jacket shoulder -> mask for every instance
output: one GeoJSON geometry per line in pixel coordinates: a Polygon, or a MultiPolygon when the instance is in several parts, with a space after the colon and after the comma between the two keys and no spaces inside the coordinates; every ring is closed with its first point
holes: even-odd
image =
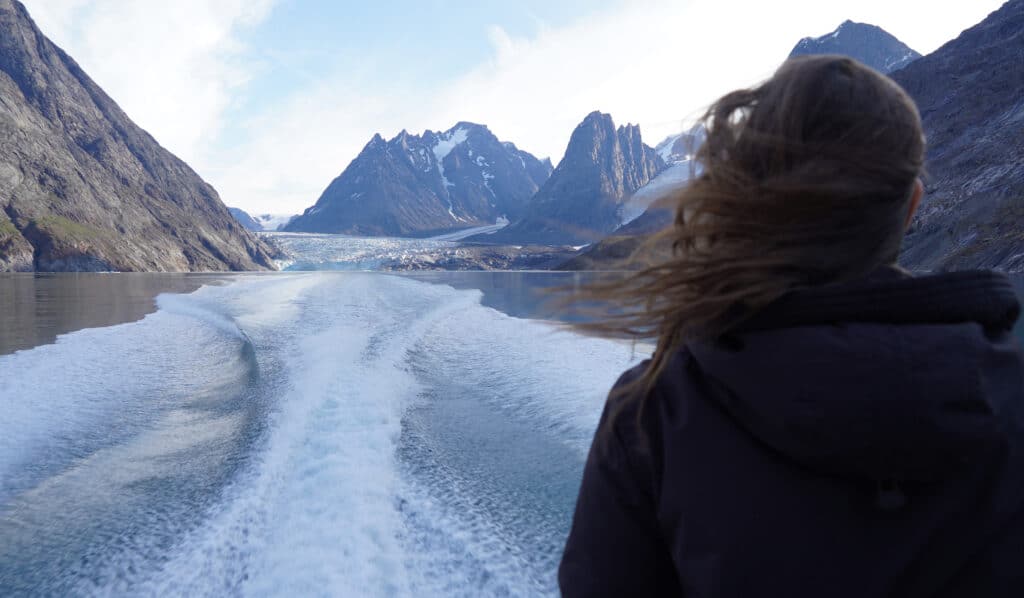
{"type": "Polygon", "coordinates": [[[682,404],[691,400],[692,389],[689,352],[684,350],[679,352],[672,357],[649,390],[644,390],[638,383],[650,365],[650,361],[646,360],[623,373],[611,390],[598,432],[598,439],[617,444],[637,477],[643,480],[651,493],[657,495],[660,484],[660,473],[663,456],[665,428],[673,413],[682,408],[682,404]]]}

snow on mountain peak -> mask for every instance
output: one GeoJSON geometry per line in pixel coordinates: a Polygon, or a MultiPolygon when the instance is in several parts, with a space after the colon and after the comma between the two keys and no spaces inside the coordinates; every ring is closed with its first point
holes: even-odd
{"type": "Polygon", "coordinates": [[[450,132],[439,135],[437,143],[432,147],[432,151],[436,159],[439,173],[445,188],[455,186],[445,177],[444,170],[443,161],[451,152],[455,147],[467,140],[468,136],[468,130],[463,127],[459,127],[450,132]]]}
{"type": "Polygon", "coordinates": [[[432,149],[439,163],[458,145],[466,141],[468,137],[468,129],[460,127],[446,133],[438,135],[438,140],[436,144],[432,149]]]}
{"type": "Polygon", "coordinates": [[[673,148],[678,140],[681,138],[682,134],[678,134],[669,136],[655,147],[655,151],[663,160],[666,164],[670,164],[674,161],[672,157],[673,155],[673,148]]]}

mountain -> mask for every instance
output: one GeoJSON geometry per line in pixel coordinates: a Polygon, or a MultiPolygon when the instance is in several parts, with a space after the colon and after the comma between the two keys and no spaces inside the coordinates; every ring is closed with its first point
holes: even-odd
{"type": "Polygon", "coordinates": [[[0,0],[0,270],[64,270],[181,271],[273,269],[269,249],[233,219],[213,188],[133,122],[81,69],[73,60],[39,31],[21,2],[0,0]]]}
{"type": "Polygon", "coordinates": [[[492,224],[499,218],[515,219],[523,214],[526,204],[551,173],[551,161],[543,161],[507,142],[502,142],[484,125],[460,122],[446,132],[436,133],[429,130],[419,137],[404,131],[388,142],[376,134],[358,156],[329,186],[314,205],[285,226],[286,231],[405,236],[424,234],[492,224]]]}
{"type": "Polygon", "coordinates": [[[837,54],[849,56],[883,73],[895,72],[911,63],[920,57],[918,53],[881,28],[874,25],[859,23],[847,20],[831,33],[815,38],[808,37],[799,41],[790,54],[790,58],[802,55],[825,54],[837,54]]]}
{"type": "Polygon", "coordinates": [[[926,194],[903,248],[903,263],[918,269],[998,268],[1013,271],[1024,271],[1024,74],[1024,0],[1010,0],[980,23],[929,55],[892,75],[912,96],[919,106],[928,142],[926,194]]]}
{"type": "Polygon", "coordinates": [[[616,127],[610,115],[593,111],[572,133],[565,155],[548,180],[531,200],[526,215],[521,219],[480,241],[492,243],[585,244],[599,239],[621,226],[623,207],[633,193],[648,183],[666,168],[665,162],[653,149],[642,142],[639,126],[633,125],[616,127]]]}
{"type": "Polygon", "coordinates": [[[643,228],[647,229],[653,227],[660,228],[671,223],[672,211],[662,209],[648,212],[648,208],[656,201],[684,185],[694,176],[696,165],[693,160],[699,146],[704,142],[706,135],[703,125],[698,124],[686,132],[670,136],[656,146],[655,151],[669,166],[657,176],[635,192],[622,207],[622,227],[616,230],[615,234],[642,216],[646,216],[643,228]]]}
{"type": "MultiPolygon", "coordinates": [[[[978,268],[994,268],[1015,272],[1024,271],[1024,94],[1024,69],[1021,61],[1024,54],[1024,0],[1011,0],[981,22],[929,55],[890,75],[912,95],[920,110],[928,142],[926,194],[904,242],[900,263],[914,270],[952,270],[978,268]]],[[[562,269],[599,269],[614,264],[639,245],[640,239],[626,236],[626,229],[651,220],[645,215],[563,265],[562,269]]]]}
{"type": "Polygon", "coordinates": [[[668,137],[656,146],[655,150],[668,166],[691,161],[700,146],[706,138],[706,133],[702,125],[698,124],[687,131],[668,137]]]}
{"type": "Polygon", "coordinates": [[[262,225],[245,211],[239,208],[229,207],[228,209],[232,216],[247,230],[255,232],[262,231],[264,230],[262,225]]]}

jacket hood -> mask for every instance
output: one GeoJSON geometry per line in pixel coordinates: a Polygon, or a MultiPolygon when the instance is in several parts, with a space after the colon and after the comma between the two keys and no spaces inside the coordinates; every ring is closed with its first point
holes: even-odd
{"type": "Polygon", "coordinates": [[[771,305],[737,331],[713,343],[690,344],[689,349],[714,395],[742,426],[767,445],[807,467],[825,473],[868,479],[880,484],[902,481],[937,481],[987,454],[1004,440],[1009,412],[1016,412],[1024,387],[1018,347],[1011,330],[1020,310],[1013,287],[1005,276],[989,272],[965,272],[913,278],[888,268],[860,281],[793,292],[771,305]]]}

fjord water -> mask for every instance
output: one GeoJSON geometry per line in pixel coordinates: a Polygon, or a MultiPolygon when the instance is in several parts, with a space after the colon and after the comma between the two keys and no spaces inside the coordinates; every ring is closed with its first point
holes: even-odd
{"type": "MultiPolygon", "coordinates": [[[[620,372],[642,358],[630,345],[561,332],[549,322],[512,316],[542,315],[527,289],[570,280],[573,275],[444,273],[410,277],[348,271],[222,276],[197,282],[186,277],[136,275],[134,291],[82,294],[82,277],[53,277],[8,301],[35,302],[18,313],[62,313],[60,303],[77,303],[69,313],[93,328],[74,331],[66,318],[38,318],[34,327],[41,345],[0,356],[0,595],[543,595],[556,593],[555,571],[568,526],[585,454],[607,390],[620,372]],[[116,315],[127,322],[90,321],[83,313],[110,310],[103,302],[131,303],[116,315]]],[[[125,275],[89,275],[106,278],[115,289],[125,275]]]]}

